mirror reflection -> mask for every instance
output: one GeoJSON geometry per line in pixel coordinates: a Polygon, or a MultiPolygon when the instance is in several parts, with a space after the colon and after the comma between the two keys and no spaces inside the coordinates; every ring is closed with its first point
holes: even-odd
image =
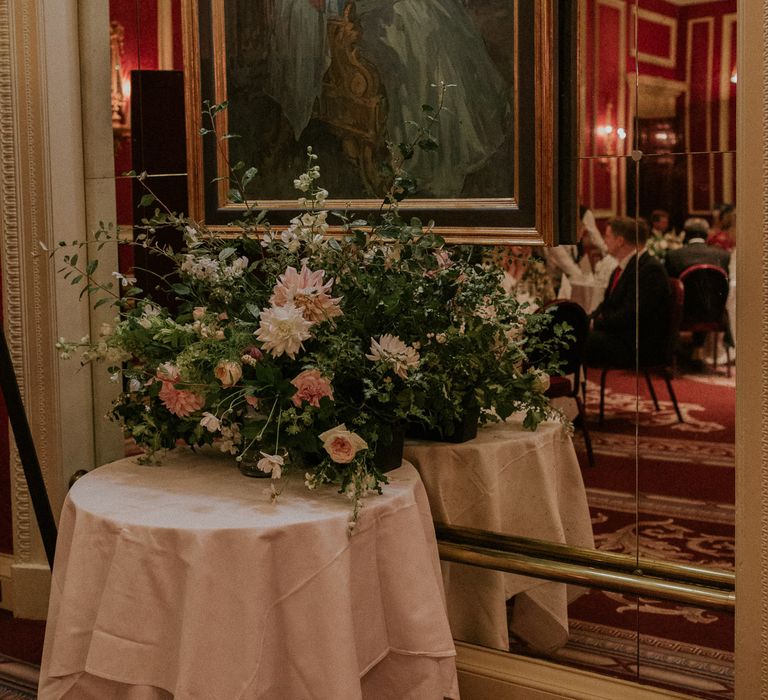
{"type": "MultiPolygon", "coordinates": [[[[727,571],[734,569],[735,266],[736,234],[735,173],[736,3],[652,3],[610,4],[614,17],[626,10],[626,32],[636,36],[636,49],[626,60],[638,73],[626,76],[630,90],[625,102],[633,125],[628,138],[641,158],[609,159],[591,145],[605,135],[609,109],[595,112],[596,95],[616,95],[614,86],[600,86],[600,54],[594,52],[594,40],[607,25],[602,2],[582,2],[582,89],[584,125],[580,167],[582,208],[591,210],[602,238],[612,245],[617,214],[649,232],[644,248],[629,267],[639,294],[623,317],[639,318],[638,354],[630,354],[639,369],[603,369],[625,347],[605,343],[605,321],[593,330],[586,387],[587,428],[593,450],[579,449],[598,549],[727,571]],[[665,303],[652,300],[649,268],[670,281],[665,303]]],[[[733,617],[727,613],[594,589],[570,606],[570,640],[555,656],[565,661],[706,697],[727,697],[733,694],[733,617]]],[[[591,254],[590,236],[580,235],[581,247],[569,251],[580,272],[571,269],[558,293],[595,309],[593,285],[605,305],[619,281],[601,267],[617,265],[608,256],[591,254]],[[582,264],[587,249],[592,265],[582,264]]]]}

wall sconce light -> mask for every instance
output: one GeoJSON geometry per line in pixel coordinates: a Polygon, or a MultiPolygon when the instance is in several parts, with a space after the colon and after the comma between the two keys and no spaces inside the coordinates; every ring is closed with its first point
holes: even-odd
{"type": "Polygon", "coordinates": [[[627,138],[627,131],[622,127],[617,127],[617,128],[610,124],[602,125],[596,127],[595,131],[597,135],[606,138],[614,134],[616,135],[616,138],[622,141],[627,138]]]}
{"type": "Polygon", "coordinates": [[[119,22],[113,21],[110,24],[111,87],[111,103],[113,135],[116,140],[127,138],[130,132],[130,113],[129,109],[130,91],[130,79],[124,75],[122,67],[122,58],[124,51],[124,28],[119,22]]]}

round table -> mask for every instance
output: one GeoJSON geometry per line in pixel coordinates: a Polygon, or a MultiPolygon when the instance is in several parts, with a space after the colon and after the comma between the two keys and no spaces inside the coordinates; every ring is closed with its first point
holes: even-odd
{"type": "Polygon", "coordinates": [[[392,473],[383,495],[367,497],[352,536],[348,530],[352,502],[329,487],[308,491],[299,475],[287,479],[283,493],[273,503],[268,479],[249,479],[239,474],[232,460],[215,453],[176,452],[164,459],[162,466],[140,466],[132,457],[96,469],[75,484],[66,498],[60,522],[40,683],[40,698],[199,698],[229,700],[260,698],[458,698],[454,646],[447,620],[432,520],[422,484],[413,466],[406,464],[392,473]]]}
{"type": "MultiPolygon", "coordinates": [[[[595,547],[583,479],[571,439],[560,422],[544,422],[534,432],[524,430],[520,420],[511,419],[506,422],[482,427],[474,440],[459,444],[410,440],[406,444],[404,457],[418,469],[427,492],[434,520],[449,525],[468,527],[582,547],[595,547]]],[[[536,650],[551,651],[565,644],[568,638],[568,603],[582,593],[583,589],[559,583],[442,561],[449,621],[455,639],[505,650],[509,649],[509,629],[536,650]],[[507,601],[515,597],[509,622],[507,601]]]]}

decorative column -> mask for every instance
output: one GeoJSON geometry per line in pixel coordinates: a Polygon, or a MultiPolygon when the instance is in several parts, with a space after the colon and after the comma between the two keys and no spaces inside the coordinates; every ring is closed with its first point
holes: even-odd
{"type": "MultiPolygon", "coordinates": [[[[66,328],[69,335],[78,338],[89,333],[89,307],[77,303],[77,290],[57,280],[53,263],[42,246],[52,250],[58,240],[82,239],[86,235],[78,37],[78,3],[74,0],[0,0],[0,260],[2,265],[5,330],[54,513],[59,513],[68,476],[75,469],[93,466],[94,440],[91,373],[78,371],[77,363],[61,364],[54,348],[59,328],[66,328]]],[[[20,617],[43,618],[46,614],[50,576],[18,456],[12,445],[10,462],[13,505],[14,550],[10,565],[6,556],[0,564],[3,604],[20,617]]]]}

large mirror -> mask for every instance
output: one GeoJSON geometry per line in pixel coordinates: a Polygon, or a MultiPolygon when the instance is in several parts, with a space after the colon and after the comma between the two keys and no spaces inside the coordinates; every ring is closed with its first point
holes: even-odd
{"type": "MultiPolygon", "coordinates": [[[[580,5],[580,195],[610,247],[609,222],[619,214],[650,229],[645,251],[663,265],[672,286],[664,304],[658,300],[643,255],[630,257],[628,270],[634,275],[639,333],[636,351],[626,369],[603,370],[612,363],[596,361],[587,374],[587,418],[595,466],[590,469],[585,450],[579,450],[598,550],[727,572],[734,571],[735,307],[735,239],[736,3],[726,0],[718,3],[587,0],[580,5]]],[[[733,695],[733,614],[707,608],[594,589],[570,606],[570,640],[555,656],[579,665],[705,697],[727,697],[733,695]]],[[[594,306],[592,285],[612,287],[606,256],[592,253],[592,280],[574,285],[570,296],[594,306]]]]}

